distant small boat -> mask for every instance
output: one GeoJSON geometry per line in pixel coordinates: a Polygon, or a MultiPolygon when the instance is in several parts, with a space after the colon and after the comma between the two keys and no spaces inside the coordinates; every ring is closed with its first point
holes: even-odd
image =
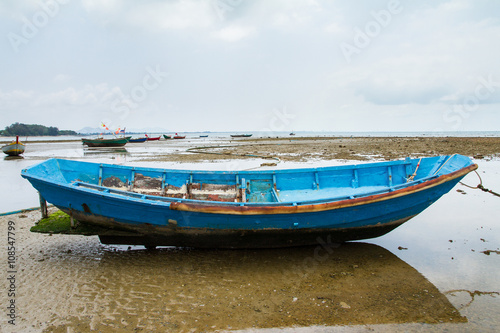
{"type": "Polygon", "coordinates": [[[107,139],[102,138],[92,139],[88,139],[82,138],[82,142],[83,144],[88,146],[89,147],[119,147],[123,146],[127,143],[128,143],[131,138],[130,136],[128,137],[123,137],[107,139]]]}
{"type": "Polygon", "coordinates": [[[163,136],[166,140],[171,139],[172,139],[172,136],[167,135],[163,135],[163,136]]]}
{"type": "Polygon", "coordinates": [[[177,134],[176,132],[175,135],[173,138],[174,139],[185,139],[186,137],[187,136],[182,136],[177,134]]]}
{"type": "Polygon", "coordinates": [[[159,141],[161,137],[162,136],[155,137],[151,137],[147,136],[147,141],[159,141]]]}
{"type": "Polygon", "coordinates": [[[205,138],[209,136],[207,135],[201,135],[198,137],[203,138],[205,138]]]}
{"type": "Polygon", "coordinates": [[[333,243],[377,237],[387,233],[417,215],[450,190],[467,174],[478,167],[467,156],[456,155],[442,156],[362,164],[312,168],[248,171],[220,171],[174,170],[83,162],[60,159],[51,159],[25,169],[21,173],[39,192],[42,198],[53,204],[83,225],[103,227],[105,234],[98,234],[102,243],[143,245],[147,247],[171,246],[245,248],[285,247],[320,244],[327,239],[333,243]]]}
{"type": "Polygon", "coordinates": [[[142,143],[147,141],[147,137],[143,137],[145,138],[134,138],[129,140],[129,143],[142,143]]]}
{"type": "Polygon", "coordinates": [[[246,137],[250,137],[253,135],[251,134],[235,134],[233,135],[230,136],[234,138],[246,137]]]}
{"type": "Polygon", "coordinates": [[[293,132],[292,132],[288,135],[293,136],[297,135],[293,132]]]}
{"type": "Polygon", "coordinates": [[[10,156],[18,156],[24,153],[25,151],[25,145],[19,141],[19,137],[17,135],[16,137],[16,141],[13,141],[13,142],[3,146],[1,148],[4,153],[10,156]]]}

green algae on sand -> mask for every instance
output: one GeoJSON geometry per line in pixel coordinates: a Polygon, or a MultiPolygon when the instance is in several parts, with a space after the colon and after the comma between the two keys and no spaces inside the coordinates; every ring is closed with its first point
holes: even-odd
{"type": "Polygon", "coordinates": [[[35,226],[31,227],[30,231],[39,233],[60,234],[66,234],[89,235],[97,235],[103,232],[102,228],[85,225],[83,225],[74,220],[75,224],[75,228],[71,226],[71,219],[69,215],[59,210],[49,215],[47,218],[43,218],[37,222],[35,226]]]}

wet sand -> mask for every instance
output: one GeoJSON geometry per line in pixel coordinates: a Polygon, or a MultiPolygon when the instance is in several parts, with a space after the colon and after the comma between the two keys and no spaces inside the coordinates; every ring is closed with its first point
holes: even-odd
{"type": "Polygon", "coordinates": [[[378,159],[389,160],[411,156],[415,157],[454,154],[456,153],[481,159],[485,157],[500,156],[500,137],[480,137],[476,138],[454,137],[322,137],[315,138],[303,137],[295,138],[265,138],[228,140],[212,144],[196,146],[196,141],[191,142],[190,147],[205,148],[192,150],[193,154],[186,154],[184,149],[164,154],[160,153],[153,156],[145,157],[143,161],[166,161],[195,162],[207,160],[223,160],[246,157],[259,156],[278,159],[285,162],[289,161],[302,162],[314,160],[369,160],[378,159]]]}
{"type": "MultiPolygon", "coordinates": [[[[9,223],[15,226],[16,250],[15,297],[8,296],[8,253],[4,249],[0,254],[1,269],[0,304],[4,310],[0,317],[0,332],[206,332],[242,330],[255,332],[267,328],[283,328],[285,332],[350,331],[419,331],[423,329],[435,331],[496,331],[500,326],[500,289],[496,281],[499,273],[500,233],[496,219],[500,211],[497,199],[486,193],[461,187],[461,193],[454,190],[420,215],[384,237],[362,243],[274,250],[242,250],[234,251],[161,248],[153,252],[137,247],[101,245],[95,236],[33,234],[28,229],[41,217],[38,211],[0,217],[1,234],[6,235],[9,223]],[[16,326],[8,324],[6,305],[11,299],[16,300],[16,326]]],[[[207,145],[232,145],[237,147],[211,148],[222,155],[185,153],[186,148],[205,145],[199,139],[180,142],[160,142],[149,145],[145,154],[136,154],[136,148],[128,149],[127,161],[151,162],[214,162],[245,158],[239,155],[249,154],[279,157],[282,162],[308,162],[314,164],[318,161],[384,159],[451,153],[459,153],[476,157],[486,185],[500,190],[500,179],[497,160],[500,155],[500,138],[282,138],[266,139],[215,140],[207,145]]],[[[118,157],[124,152],[105,152],[106,156],[118,157]]],[[[83,158],[92,159],[101,156],[96,152],[83,158]]],[[[466,180],[473,185],[478,181],[472,176],[466,180]]],[[[36,152],[29,159],[40,159],[36,152]]]]}
{"type": "Polygon", "coordinates": [[[165,332],[177,332],[233,330],[237,329],[323,325],[341,325],[411,323],[463,323],[467,321],[439,290],[415,269],[384,248],[369,243],[328,244],[324,246],[266,250],[242,250],[236,251],[163,248],[153,251],[136,248],[106,246],[100,245],[96,237],[32,234],[28,231],[39,211],[2,218],[2,225],[8,220],[14,222],[17,228],[19,293],[16,297],[19,312],[16,326],[24,331],[69,332],[86,332],[92,330],[103,332],[160,331],[165,332]]]}

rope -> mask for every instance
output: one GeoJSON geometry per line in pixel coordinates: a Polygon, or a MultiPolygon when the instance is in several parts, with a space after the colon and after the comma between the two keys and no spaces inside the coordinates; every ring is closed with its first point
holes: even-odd
{"type": "Polygon", "coordinates": [[[480,181],[480,183],[475,187],[468,185],[462,182],[460,182],[460,184],[467,187],[471,189],[479,189],[485,192],[487,192],[499,197],[500,197],[500,194],[497,193],[484,187],[482,184],[482,179],[479,174],[476,170],[474,170],[480,181]]]}
{"type": "Polygon", "coordinates": [[[452,154],[454,155],[450,155],[448,159],[443,163],[439,169],[435,172],[434,173],[433,175],[436,175],[444,166],[450,159],[456,155],[458,154],[452,154]]]}
{"type": "Polygon", "coordinates": [[[417,173],[417,171],[420,165],[422,158],[420,158],[418,162],[415,170],[414,173],[407,178],[407,182],[409,182],[413,181],[413,180],[417,173]]]}
{"type": "MultiPolygon", "coordinates": [[[[409,176],[406,180],[409,182],[413,181],[416,175],[420,165],[422,158],[420,158],[418,162],[415,170],[413,174],[409,176]]],[[[450,155],[446,161],[441,165],[437,171],[435,171],[433,175],[436,175],[451,159],[453,157],[458,154],[452,154],[454,155],[450,155]]]]}

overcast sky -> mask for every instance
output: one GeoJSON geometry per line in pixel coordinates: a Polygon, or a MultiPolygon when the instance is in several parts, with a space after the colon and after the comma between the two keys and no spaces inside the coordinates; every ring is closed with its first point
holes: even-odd
{"type": "Polygon", "coordinates": [[[463,0],[443,1],[367,0],[363,1],[279,0],[122,0],[6,0],[0,2],[0,128],[18,122],[78,130],[86,126],[99,127],[102,121],[112,128],[138,128],[159,127],[174,131],[435,131],[500,130],[500,1],[463,0]]]}

